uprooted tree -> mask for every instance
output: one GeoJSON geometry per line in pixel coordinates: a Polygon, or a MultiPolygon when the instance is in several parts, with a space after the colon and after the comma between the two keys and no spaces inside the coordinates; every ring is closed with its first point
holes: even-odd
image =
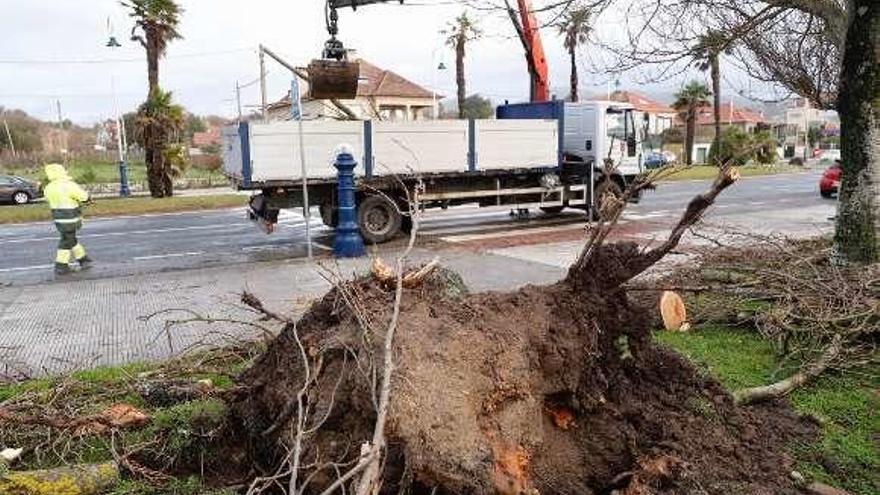
{"type": "Polygon", "coordinates": [[[296,322],[290,322],[251,368],[240,377],[241,393],[231,404],[233,429],[242,436],[251,460],[260,472],[249,493],[282,486],[287,493],[406,493],[611,493],[671,493],[670,487],[697,487],[710,481],[715,489],[795,493],[787,480],[788,465],[780,451],[763,443],[769,438],[783,438],[785,427],[767,427],[752,411],[738,409],[720,386],[698,374],[684,359],[651,343],[651,312],[629,298],[623,284],[651,267],[673,248],[720,193],[737,179],[734,171],[725,169],[708,192],[694,198],[666,241],[646,251],[631,243],[605,244],[606,237],[623,210],[620,200],[609,198],[603,206],[606,220],[592,230],[585,247],[563,281],[547,287],[529,287],[510,293],[468,294],[456,275],[432,264],[408,271],[400,258],[394,270],[374,260],[372,275],[355,280],[333,279],[335,287],[296,322]],[[725,472],[726,448],[742,452],[745,465],[725,472]],[[725,418],[725,425],[713,424],[704,407],[725,418]]]}

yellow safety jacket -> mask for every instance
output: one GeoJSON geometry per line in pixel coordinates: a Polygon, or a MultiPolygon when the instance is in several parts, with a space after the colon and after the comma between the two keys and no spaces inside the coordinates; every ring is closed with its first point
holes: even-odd
{"type": "Polygon", "coordinates": [[[53,220],[59,224],[79,224],[81,220],[80,204],[89,200],[89,194],[71,179],[62,165],[54,164],[45,165],[45,171],[49,182],[44,189],[44,195],[52,212],[53,220]]]}

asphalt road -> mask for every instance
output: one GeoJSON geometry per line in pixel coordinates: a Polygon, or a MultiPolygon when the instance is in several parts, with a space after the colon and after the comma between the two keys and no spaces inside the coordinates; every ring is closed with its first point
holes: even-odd
{"type": "MultiPolygon", "coordinates": [[[[305,221],[299,213],[283,212],[278,229],[271,235],[264,234],[246,219],[243,210],[237,209],[87,220],[80,238],[97,265],[92,270],[72,275],[79,278],[104,278],[157,271],[176,270],[305,257],[305,221]]],[[[709,219],[734,224],[746,229],[771,232],[797,225],[813,230],[817,224],[830,224],[827,217],[833,214],[834,201],[820,199],[817,188],[819,172],[744,179],[723,194],[709,215],[709,219]]],[[[52,269],[58,234],[49,222],[23,225],[0,226],[0,284],[32,284],[53,281],[52,269]]],[[[483,236],[504,235],[514,230],[550,231],[582,222],[582,215],[575,211],[555,217],[536,214],[529,220],[511,219],[508,209],[479,209],[463,207],[428,213],[423,221],[422,233],[431,236],[483,236]]],[[[694,181],[662,184],[628,209],[626,218],[632,221],[678,217],[689,199],[706,189],[708,181],[694,181]]],[[[327,255],[332,244],[332,231],[323,226],[315,213],[312,220],[313,250],[317,256],[327,255]]]]}

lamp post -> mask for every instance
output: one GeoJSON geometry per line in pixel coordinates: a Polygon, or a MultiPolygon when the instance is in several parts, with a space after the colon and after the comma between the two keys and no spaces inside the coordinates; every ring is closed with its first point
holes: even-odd
{"type": "Polygon", "coordinates": [[[437,97],[437,86],[438,74],[442,71],[446,70],[446,67],[442,60],[440,61],[434,73],[434,78],[432,94],[433,104],[433,119],[437,121],[439,112],[437,97]]]}
{"type": "MultiPolygon", "coordinates": [[[[128,178],[128,167],[126,159],[126,146],[124,134],[125,133],[123,115],[120,113],[115,84],[115,76],[111,75],[111,89],[113,101],[116,124],[116,131],[118,154],[118,162],[120,182],[120,191],[119,193],[121,197],[126,197],[130,196],[130,190],[128,178]]],[[[113,50],[121,46],[115,37],[111,34],[105,46],[113,50]]]]}

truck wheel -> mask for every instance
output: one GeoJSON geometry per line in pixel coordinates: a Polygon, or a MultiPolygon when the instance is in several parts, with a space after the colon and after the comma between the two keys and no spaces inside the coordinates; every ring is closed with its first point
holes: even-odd
{"type": "Polygon", "coordinates": [[[374,244],[386,242],[398,235],[401,230],[402,222],[402,216],[397,207],[384,197],[379,195],[372,195],[366,197],[358,206],[358,224],[365,242],[374,244]]]}
{"type": "Polygon", "coordinates": [[[610,215],[610,212],[600,212],[600,207],[607,198],[623,198],[623,191],[619,184],[614,180],[610,179],[605,179],[596,185],[594,192],[596,200],[594,205],[590,211],[591,219],[595,221],[602,220],[611,220],[610,216],[606,217],[603,215],[610,215]]]}
{"type": "Polygon", "coordinates": [[[544,213],[550,215],[556,215],[560,213],[564,210],[565,206],[554,206],[552,207],[540,207],[540,210],[544,213]]]}
{"type": "Polygon", "coordinates": [[[325,226],[330,227],[335,227],[338,223],[338,210],[331,205],[326,203],[322,203],[319,207],[319,211],[323,222],[325,226]]]}

